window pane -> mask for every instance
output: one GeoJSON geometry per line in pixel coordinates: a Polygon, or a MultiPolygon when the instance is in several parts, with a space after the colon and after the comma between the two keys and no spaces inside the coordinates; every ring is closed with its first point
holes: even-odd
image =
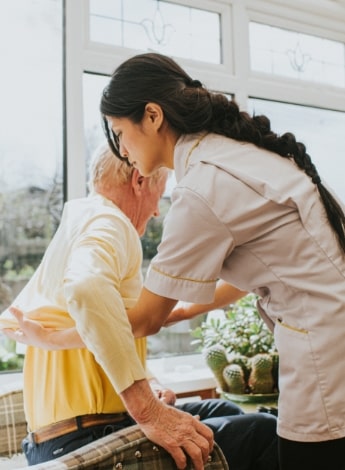
{"type": "Polygon", "coordinates": [[[90,0],[90,37],[91,41],[148,51],[152,50],[170,55],[213,63],[221,63],[221,50],[220,17],[219,13],[189,7],[175,4],[161,0],[90,0]]]}
{"type": "MultiPolygon", "coordinates": [[[[104,141],[104,136],[100,119],[99,105],[101,94],[103,89],[109,81],[109,77],[99,75],[84,73],[83,78],[84,123],[85,134],[85,138],[87,149],[87,161],[100,143],[104,141]]],[[[190,321],[185,321],[181,322],[177,325],[161,330],[161,332],[153,336],[148,337],[148,358],[169,356],[190,353],[196,351],[196,347],[191,345],[192,338],[189,332],[190,328],[194,328],[202,322],[203,315],[190,321]]],[[[144,256],[143,271],[144,276],[150,260],[156,253],[157,246],[160,242],[164,217],[170,205],[170,197],[171,191],[175,183],[173,175],[168,181],[167,189],[160,203],[160,217],[152,218],[148,223],[146,232],[142,239],[143,252],[144,256]]]]}
{"type": "Polygon", "coordinates": [[[340,87],[345,87],[345,44],[343,43],[283,29],[262,24],[250,22],[250,50],[251,70],[296,79],[328,84],[340,87]]]}
{"type": "Polygon", "coordinates": [[[0,53],[1,57],[0,120],[1,127],[0,180],[0,311],[6,308],[30,277],[37,266],[60,220],[63,199],[62,182],[63,166],[62,143],[62,0],[12,0],[0,3],[0,53]]]}
{"type": "Polygon", "coordinates": [[[344,184],[345,162],[345,141],[343,137],[345,126],[345,113],[322,109],[298,105],[268,101],[259,99],[249,99],[250,111],[257,115],[264,114],[270,118],[272,130],[280,134],[289,131],[294,133],[298,141],[302,142],[306,145],[307,151],[318,170],[323,180],[328,183],[341,199],[345,202],[345,188],[344,184]]]}
{"type": "MultiPolygon", "coordinates": [[[[104,133],[102,128],[100,108],[100,102],[103,89],[108,83],[110,78],[108,76],[85,73],[83,75],[83,97],[84,119],[84,131],[86,146],[86,163],[87,169],[91,157],[93,153],[100,144],[105,141],[104,133]]],[[[88,175],[85,175],[87,182],[88,175]]]]}

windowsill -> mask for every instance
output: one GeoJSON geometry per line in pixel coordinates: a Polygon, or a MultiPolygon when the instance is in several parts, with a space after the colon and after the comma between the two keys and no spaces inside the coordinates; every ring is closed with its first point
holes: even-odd
{"type": "Polygon", "coordinates": [[[8,372],[2,371],[0,374],[0,386],[6,385],[12,383],[18,383],[23,382],[23,376],[22,372],[8,372]]]}
{"type": "MultiPolygon", "coordinates": [[[[194,354],[192,355],[187,355],[170,357],[158,359],[148,359],[147,364],[149,369],[162,384],[171,389],[176,393],[185,393],[203,390],[212,389],[216,387],[216,383],[213,375],[209,368],[207,367],[201,354],[194,354]]],[[[24,381],[22,372],[11,373],[0,373],[0,386],[8,383],[24,381]]]]}
{"type": "Polygon", "coordinates": [[[195,354],[191,355],[187,355],[170,357],[159,359],[149,359],[147,362],[148,367],[151,372],[158,380],[161,383],[167,387],[172,389],[175,393],[185,393],[216,388],[216,381],[210,369],[205,365],[205,361],[201,354],[195,354]]]}

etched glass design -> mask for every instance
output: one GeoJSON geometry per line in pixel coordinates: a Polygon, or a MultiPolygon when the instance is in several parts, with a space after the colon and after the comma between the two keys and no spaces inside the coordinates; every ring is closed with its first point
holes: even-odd
{"type": "Polygon", "coordinates": [[[90,0],[90,41],[130,48],[139,49],[145,51],[153,51],[184,58],[218,64],[221,63],[221,47],[220,14],[216,12],[176,4],[160,0],[90,0]]]}
{"type": "Polygon", "coordinates": [[[340,42],[267,25],[250,22],[250,56],[251,70],[295,79],[321,83],[345,88],[345,44],[340,42]]]}

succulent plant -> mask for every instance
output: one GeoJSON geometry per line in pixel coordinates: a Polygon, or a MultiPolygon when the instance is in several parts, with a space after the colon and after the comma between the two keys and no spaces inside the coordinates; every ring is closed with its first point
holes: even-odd
{"type": "Polygon", "coordinates": [[[244,373],[242,367],[237,364],[233,363],[227,365],[223,370],[223,375],[227,388],[226,390],[231,393],[242,394],[246,392],[246,382],[244,377],[244,373]]]}
{"type": "Polygon", "coordinates": [[[273,361],[271,355],[266,353],[262,353],[256,355],[251,358],[251,370],[250,375],[248,380],[248,384],[252,393],[263,394],[268,394],[273,392],[274,382],[272,372],[273,361]]]}
{"type": "Polygon", "coordinates": [[[220,345],[213,345],[213,346],[204,350],[204,356],[207,364],[212,371],[220,388],[225,390],[226,386],[226,383],[223,376],[223,372],[224,368],[228,365],[228,360],[225,348],[220,345]]]}
{"type": "Polygon", "coordinates": [[[192,344],[197,345],[197,349],[203,352],[207,364],[212,371],[221,390],[235,394],[245,393],[260,394],[269,394],[278,392],[278,373],[279,357],[275,347],[273,335],[261,318],[256,307],[257,296],[249,294],[225,310],[224,318],[208,319],[190,333],[194,338],[192,344]]]}

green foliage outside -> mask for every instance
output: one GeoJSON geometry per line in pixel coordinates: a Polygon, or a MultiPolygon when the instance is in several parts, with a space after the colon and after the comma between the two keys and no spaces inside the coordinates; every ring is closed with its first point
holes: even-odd
{"type": "Polygon", "coordinates": [[[143,258],[150,260],[156,255],[157,251],[157,247],[160,242],[162,233],[162,221],[158,218],[152,218],[149,222],[145,233],[141,240],[143,251],[143,258]]]}
{"type": "Polygon", "coordinates": [[[15,353],[15,342],[5,337],[0,343],[0,371],[15,371],[22,370],[24,358],[24,355],[15,353]]]}
{"type": "Polygon", "coordinates": [[[160,207],[160,215],[149,220],[145,233],[141,240],[143,251],[143,256],[144,260],[151,260],[155,256],[157,252],[157,248],[161,240],[163,228],[163,221],[166,214],[170,206],[170,198],[162,198],[159,205],[160,207]]]}
{"type": "Polygon", "coordinates": [[[7,352],[0,356],[0,372],[4,371],[8,372],[11,371],[21,371],[23,367],[24,357],[24,355],[18,354],[14,352],[7,352]]]}
{"type": "Polygon", "coordinates": [[[19,268],[15,269],[13,260],[8,259],[2,264],[2,269],[4,273],[3,278],[4,281],[29,280],[33,274],[35,270],[33,266],[26,264],[19,268]]]}

